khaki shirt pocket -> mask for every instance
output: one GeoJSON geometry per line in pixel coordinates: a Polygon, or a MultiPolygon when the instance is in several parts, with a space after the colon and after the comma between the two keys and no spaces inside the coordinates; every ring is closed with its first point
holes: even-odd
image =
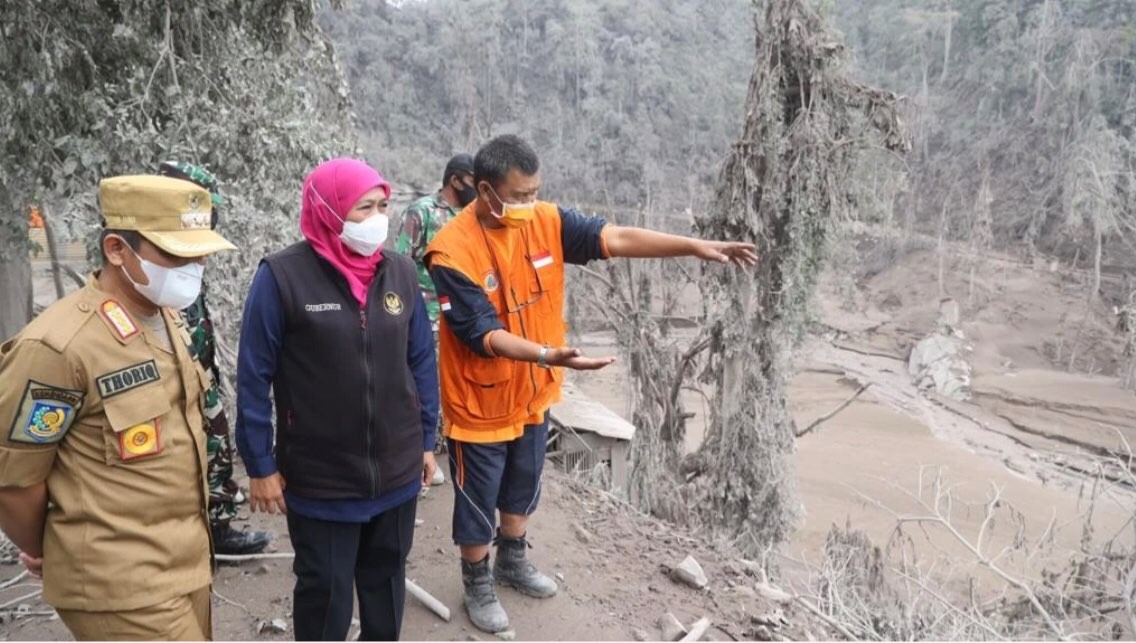
{"type": "Polygon", "coordinates": [[[147,388],[104,401],[104,409],[108,426],[104,428],[105,456],[108,465],[130,465],[137,462],[161,457],[164,450],[162,423],[173,407],[162,389],[147,388]]]}

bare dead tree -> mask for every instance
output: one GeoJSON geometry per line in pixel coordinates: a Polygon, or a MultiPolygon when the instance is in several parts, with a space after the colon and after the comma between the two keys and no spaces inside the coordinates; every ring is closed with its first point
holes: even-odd
{"type": "MultiPolygon", "coordinates": [[[[650,279],[637,279],[629,262],[613,263],[607,265],[606,275],[584,268],[577,268],[602,286],[601,303],[596,308],[616,332],[618,341],[628,359],[628,376],[632,385],[632,423],[639,428],[632,447],[632,461],[629,478],[628,498],[640,510],[671,521],[682,522],[688,516],[679,487],[680,479],[675,475],[682,455],[686,414],[680,399],[681,388],[695,359],[708,346],[704,339],[684,349],[666,334],[651,312],[650,279]]],[[[664,312],[673,307],[673,300],[679,295],[676,291],[662,294],[664,312]]],[[[684,281],[679,276],[671,274],[674,281],[684,281]]]]}
{"type": "Polygon", "coordinates": [[[710,422],[702,448],[684,463],[684,475],[696,485],[688,491],[691,509],[708,528],[751,553],[785,540],[800,512],[787,459],[794,446],[794,429],[784,401],[791,348],[804,332],[806,309],[814,288],[830,223],[850,205],[850,171],[859,151],[880,144],[893,151],[907,151],[909,144],[893,94],[848,79],[843,45],[808,0],[754,0],[757,16],[756,61],[749,87],[742,134],[725,159],[710,213],[695,221],[696,232],[707,238],[754,240],[761,260],[755,271],[736,271],[709,265],[699,281],[704,298],[709,357],[701,377],[715,389],[710,422]]]}

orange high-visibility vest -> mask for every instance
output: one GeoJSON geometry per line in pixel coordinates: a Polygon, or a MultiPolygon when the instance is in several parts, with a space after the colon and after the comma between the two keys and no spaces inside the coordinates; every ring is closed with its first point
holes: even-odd
{"type": "MultiPolygon", "coordinates": [[[[535,218],[522,229],[482,229],[475,212],[476,203],[466,207],[439,231],[426,251],[430,267],[444,267],[455,270],[482,287],[507,332],[556,348],[565,345],[566,325],[563,314],[564,268],[560,214],[555,203],[537,202],[535,218]]],[[[451,331],[443,314],[439,334],[439,374],[446,436],[460,441],[479,443],[508,441],[520,436],[525,424],[537,422],[547,409],[560,399],[561,368],[543,369],[534,364],[497,357],[485,358],[474,352],[451,331]]]]}

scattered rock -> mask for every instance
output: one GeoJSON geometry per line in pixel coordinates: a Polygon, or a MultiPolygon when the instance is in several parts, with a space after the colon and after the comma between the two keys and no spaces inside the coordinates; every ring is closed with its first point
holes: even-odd
{"type": "Polygon", "coordinates": [[[260,621],[257,626],[257,630],[258,634],[262,634],[266,633],[275,634],[283,633],[287,632],[288,627],[287,622],[283,619],[274,619],[270,621],[260,621]]]}
{"type": "Polygon", "coordinates": [[[693,557],[688,555],[679,565],[671,570],[671,577],[675,580],[686,584],[696,589],[702,589],[708,584],[708,580],[704,572],[699,564],[693,557]]]}
{"type": "Polygon", "coordinates": [[[593,537],[586,529],[578,524],[573,523],[572,527],[576,537],[582,544],[590,544],[593,537]]]}
{"type": "Polygon", "coordinates": [[[438,547],[435,551],[439,554],[443,554],[444,555],[446,553],[444,549],[442,547],[438,547]]]}
{"type": "Polygon", "coordinates": [[[662,634],[662,640],[667,641],[678,641],[687,634],[687,630],[673,613],[667,613],[660,617],[658,624],[662,634]]]}
{"type": "Polygon", "coordinates": [[[757,591],[750,587],[745,585],[739,585],[733,588],[733,590],[736,594],[744,598],[754,600],[757,598],[757,591]]]}
{"type": "Polygon", "coordinates": [[[764,571],[760,563],[744,559],[738,559],[737,564],[741,566],[747,573],[756,577],[761,578],[764,572],[764,571]]]}
{"type": "Polygon", "coordinates": [[[565,581],[565,577],[563,573],[558,571],[555,575],[556,580],[560,583],[564,583],[565,581]]]}
{"type": "Polygon", "coordinates": [[[267,563],[262,563],[256,567],[254,571],[255,575],[263,575],[268,574],[271,570],[267,563]]]}
{"type": "Polygon", "coordinates": [[[514,641],[516,638],[516,634],[514,630],[508,630],[494,634],[500,639],[506,641],[514,641]]]}
{"type": "Polygon", "coordinates": [[[771,641],[775,640],[774,634],[772,632],[769,628],[763,625],[757,625],[751,632],[750,639],[757,641],[771,641]]]}
{"type": "Polygon", "coordinates": [[[758,582],[754,587],[758,594],[767,601],[784,604],[794,600],[792,595],[777,587],[768,583],[758,582]]]}
{"type": "Polygon", "coordinates": [[[785,618],[784,612],[779,608],[763,614],[756,614],[751,617],[752,622],[759,625],[763,625],[774,629],[787,626],[789,621],[785,618]]]}
{"type": "Polygon", "coordinates": [[[425,520],[416,518],[415,521],[415,527],[417,527],[425,524],[425,520]]]}
{"type": "Polygon", "coordinates": [[[964,355],[966,348],[961,340],[954,336],[936,333],[925,338],[912,349],[908,363],[908,370],[920,390],[933,390],[942,395],[955,400],[964,401],[970,399],[971,367],[964,355]]]}
{"type": "Polygon", "coordinates": [[[649,634],[645,631],[641,629],[634,629],[632,635],[635,641],[644,642],[650,640],[649,634]]]}

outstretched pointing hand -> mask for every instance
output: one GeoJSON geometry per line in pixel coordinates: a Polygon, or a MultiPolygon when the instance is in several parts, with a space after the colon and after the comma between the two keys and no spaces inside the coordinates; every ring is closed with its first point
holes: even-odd
{"type": "Polygon", "coordinates": [[[597,358],[585,357],[580,349],[568,347],[550,348],[546,357],[546,362],[551,366],[559,366],[577,370],[596,370],[606,367],[615,361],[615,357],[611,356],[597,358]]]}
{"type": "Polygon", "coordinates": [[[754,251],[755,245],[751,243],[699,240],[696,245],[695,256],[703,260],[721,263],[733,263],[741,267],[750,267],[757,264],[758,258],[754,251]]]}

